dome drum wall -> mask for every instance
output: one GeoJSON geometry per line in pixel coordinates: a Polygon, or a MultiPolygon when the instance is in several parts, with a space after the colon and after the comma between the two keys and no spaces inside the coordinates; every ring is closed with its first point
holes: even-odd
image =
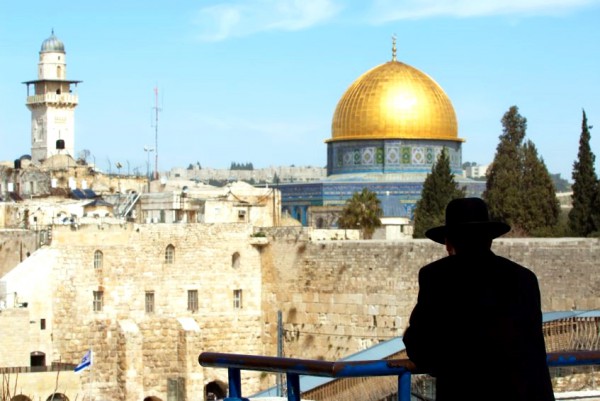
{"type": "Polygon", "coordinates": [[[462,143],[450,140],[358,140],[356,141],[340,141],[327,143],[328,149],[327,175],[366,173],[416,173],[429,174],[443,148],[447,149],[450,160],[450,166],[455,174],[462,175],[462,143]]]}

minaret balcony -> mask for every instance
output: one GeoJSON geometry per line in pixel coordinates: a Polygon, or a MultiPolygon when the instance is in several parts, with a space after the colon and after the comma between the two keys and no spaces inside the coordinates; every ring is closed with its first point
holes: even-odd
{"type": "Polygon", "coordinates": [[[49,93],[47,94],[35,95],[27,97],[27,105],[40,104],[74,105],[78,105],[78,95],[69,93],[70,94],[59,94],[49,93]]]}

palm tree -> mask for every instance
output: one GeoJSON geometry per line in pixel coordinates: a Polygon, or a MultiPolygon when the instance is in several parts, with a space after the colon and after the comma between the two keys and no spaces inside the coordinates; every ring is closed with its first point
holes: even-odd
{"type": "Polygon", "coordinates": [[[384,212],[381,208],[381,203],[376,194],[365,188],[360,192],[355,192],[351,198],[347,200],[346,204],[338,221],[338,227],[346,229],[357,229],[361,230],[364,239],[371,239],[376,228],[381,226],[381,222],[380,218],[384,212]]]}

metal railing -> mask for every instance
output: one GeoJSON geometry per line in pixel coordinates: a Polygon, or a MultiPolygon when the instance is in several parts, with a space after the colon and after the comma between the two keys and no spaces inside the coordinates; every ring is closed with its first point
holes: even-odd
{"type": "MultiPolygon", "coordinates": [[[[418,371],[415,366],[409,359],[376,360],[328,362],[324,361],[249,355],[205,352],[200,354],[198,360],[202,367],[228,368],[229,393],[226,401],[249,401],[242,396],[241,379],[241,370],[247,370],[285,374],[287,379],[287,401],[300,401],[300,375],[336,378],[368,377],[373,376],[398,376],[398,401],[411,401],[411,374],[423,373],[418,371]]],[[[581,366],[586,365],[600,365],[600,351],[549,352],[547,359],[549,367],[581,366]]]]}

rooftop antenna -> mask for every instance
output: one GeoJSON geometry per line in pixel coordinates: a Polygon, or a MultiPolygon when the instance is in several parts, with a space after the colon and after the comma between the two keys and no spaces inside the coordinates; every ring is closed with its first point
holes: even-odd
{"type": "Polygon", "coordinates": [[[155,153],[155,161],[153,177],[154,179],[158,179],[158,119],[159,111],[163,111],[158,106],[158,89],[156,85],[154,89],[155,97],[155,105],[153,108],[155,115],[154,125],[155,131],[155,145],[154,149],[155,153]]]}

